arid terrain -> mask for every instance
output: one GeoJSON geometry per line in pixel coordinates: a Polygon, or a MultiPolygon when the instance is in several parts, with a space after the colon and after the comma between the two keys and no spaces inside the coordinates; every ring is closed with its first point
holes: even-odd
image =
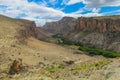
{"type": "Polygon", "coordinates": [[[76,45],[60,45],[53,43],[46,42],[40,39],[51,37],[49,35],[45,34],[43,30],[38,29],[33,21],[31,21],[20,19],[14,19],[0,15],[0,80],[120,80],[120,59],[119,57],[113,58],[108,58],[104,57],[101,55],[90,55],[86,52],[78,50],[76,45]],[[15,59],[17,59],[20,58],[24,61],[22,63],[23,68],[18,74],[10,75],[9,72],[10,67],[15,59]]]}

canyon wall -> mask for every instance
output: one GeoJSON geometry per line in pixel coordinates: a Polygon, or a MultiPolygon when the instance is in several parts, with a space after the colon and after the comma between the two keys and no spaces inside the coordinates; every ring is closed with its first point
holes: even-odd
{"type": "Polygon", "coordinates": [[[97,17],[85,18],[81,17],[77,19],[76,22],[76,26],[73,27],[75,27],[73,31],[74,32],[71,32],[67,34],[63,34],[63,38],[69,40],[77,42],[83,45],[84,45],[95,48],[109,50],[113,51],[120,52],[120,18],[115,18],[115,19],[110,17],[102,18],[97,17]]]}
{"type": "Polygon", "coordinates": [[[77,23],[76,30],[82,31],[80,30],[84,31],[88,31],[91,32],[89,31],[93,32],[91,31],[104,32],[113,32],[120,31],[120,19],[116,19],[106,18],[101,19],[97,18],[91,18],[93,17],[89,18],[84,18],[82,17],[77,19],[77,23]]]}

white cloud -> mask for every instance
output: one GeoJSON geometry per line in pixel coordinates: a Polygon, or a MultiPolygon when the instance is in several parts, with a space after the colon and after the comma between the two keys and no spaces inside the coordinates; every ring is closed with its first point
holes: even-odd
{"type": "MultiPolygon", "coordinates": [[[[6,15],[7,16],[14,17],[14,18],[20,15],[21,14],[25,14],[27,15],[23,17],[19,17],[22,18],[36,21],[37,25],[42,25],[46,22],[56,21],[61,19],[62,17],[67,16],[76,17],[85,16],[89,17],[90,16],[99,16],[104,14],[100,14],[98,13],[99,11],[101,6],[116,6],[120,5],[120,0],[97,0],[99,1],[93,0],[63,0],[61,4],[63,5],[64,4],[65,6],[74,4],[80,2],[84,2],[82,3],[86,4],[86,7],[77,11],[76,12],[67,14],[63,12],[60,10],[55,9],[47,7],[47,3],[50,3],[43,0],[42,1],[42,3],[37,4],[33,2],[29,2],[26,0],[0,0],[0,5],[3,5],[8,7],[4,9],[0,9],[0,14],[6,15]],[[84,14],[80,14],[85,11],[85,9],[89,10],[89,9],[93,11],[90,13],[84,14]]],[[[55,2],[59,0],[51,0],[51,2],[55,3],[55,2]]]]}
{"type": "Polygon", "coordinates": [[[91,17],[100,16],[104,16],[102,14],[96,13],[89,13],[82,15],[85,17],[91,17]]]}
{"type": "Polygon", "coordinates": [[[70,5],[78,3],[84,1],[82,0],[69,0],[67,4],[68,5],[70,5]]]}
{"type": "Polygon", "coordinates": [[[104,6],[120,6],[120,0],[84,0],[84,4],[86,4],[86,7],[89,8],[98,8],[104,6]]]}
{"type": "Polygon", "coordinates": [[[94,13],[98,13],[100,10],[100,8],[93,8],[92,11],[94,13]]]}
{"type": "Polygon", "coordinates": [[[104,14],[100,14],[96,12],[90,12],[92,13],[80,14],[75,13],[67,14],[66,15],[66,16],[75,17],[73,18],[82,17],[80,16],[85,17],[91,17],[98,16],[102,16],[104,14]]]}
{"type": "Polygon", "coordinates": [[[24,12],[26,15],[26,17],[24,17],[25,19],[34,20],[36,21],[36,23],[43,25],[44,22],[45,24],[45,21],[50,21],[57,20],[61,19],[64,15],[64,13],[62,11],[53,9],[54,8],[50,8],[36,4],[37,3],[32,2],[30,3],[26,1],[28,0],[0,0],[0,5],[4,5],[7,6],[8,10],[7,8],[4,12],[2,11],[0,11],[0,13],[5,15],[8,16],[13,17],[20,16],[18,15],[24,12]],[[41,17],[38,19],[34,18],[36,17],[41,17]]]}
{"type": "Polygon", "coordinates": [[[54,6],[58,1],[59,0],[50,0],[49,3],[50,3],[54,6]]]}
{"type": "Polygon", "coordinates": [[[87,5],[85,6],[88,8],[96,8],[104,6],[120,6],[120,0],[69,0],[68,4],[67,2],[66,5],[70,5],[75,4],[81,2],[82,2],[87,5]]]}
{"type": "Polygon", "coordinates": [[[110,14],[108,15],[112,14],[113,16],[114,13],[119,15],[120,14],[120,10],[114,10],[116,11],[104,12],[100,14],[105,15],[107,15],[110,14]]]}
{"type": "Polygon", "coordinates": [[[67,4],[69,0],[62,0],[61,6],[62,5],[67,4]]]}

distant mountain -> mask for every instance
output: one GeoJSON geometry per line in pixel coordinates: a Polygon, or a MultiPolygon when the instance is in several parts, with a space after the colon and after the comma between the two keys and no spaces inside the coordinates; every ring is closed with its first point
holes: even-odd
{"type": "Polygon", "coordinates": [[[71,17],[64,17],[59,21],[53,22],[49,22],[44,25],[43,28],[47,31],[53,34],[62,33],[64,33],[69,32],[73,30],[75,25],[76,25],[76,19],[71,17]]]}

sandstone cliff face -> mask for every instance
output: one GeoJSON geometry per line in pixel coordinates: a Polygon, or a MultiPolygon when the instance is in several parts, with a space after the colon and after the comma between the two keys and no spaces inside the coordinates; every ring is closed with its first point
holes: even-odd
{"type": "Polygon", "coordinates": [[[63,37],[65,39],[73,41],[78,42],[83,45],[85,45],[91,47],[102,49],[104,49],[120,52],[120,18],[114,18],[116,19],[109,18],[105,17],[107,18],[98,18],[100,17],[96,18],[98,17],[92,18],[84,18],[80,17],[82,18],[78,18],[76,22],[76,26],[74,26],[75,28],[71,34],[71,32],[68,34],[64,34],[63,37]]]}
{"type": "Polygon", "coordinates": [[[71,17],[65,17],[63,18],[59,21],[46,23],[43,27],[45,30],[53,34],[61,33],[65,33],[69,32],[73,30],[75,25],[76,25],[76,19],[71,17]]]}
{"type": "Polygon", "coordinates": [[[105,32],[115,32],[113,31],[117,32],[115,31],[120,31],[120,26],[119,22],[120,24],[120,19],[114,19],[108,18],[104,19],[94,18],[84,18],[80,17],[82,18],[78,18],[77,23],[76,30],[89,31],[93,32],[91,31],[105,32]]]}

